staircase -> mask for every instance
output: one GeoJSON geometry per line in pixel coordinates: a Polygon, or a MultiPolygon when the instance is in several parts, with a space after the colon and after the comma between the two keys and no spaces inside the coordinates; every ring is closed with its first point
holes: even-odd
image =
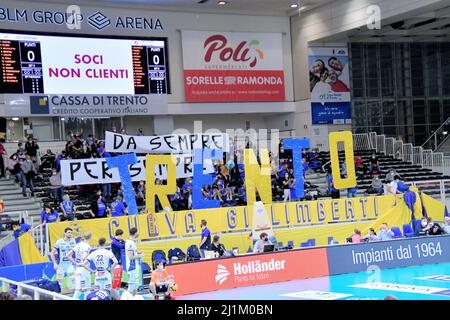
{"type": "Polygon", "coordinates": [[[24,197],[22,194],[22,190],[19,183],[15,183],[14,177],[10,176],[9,179],[0,179],[0,197],[4,202],[4,217],[14,220],[18,220],[23,217],[27,216],[29,217],[33,216],[36,217],[35,219],[26,221],[26,223],[33,224],[33,220],[37,221],[41,211],[42,211],[42,207],[41,202],[33,197],[28,196],[24,197]]]}
{"type": "Polygon", "coordinates": [[[427,140],[422,146],[424,148],[430,149],[435,152],[442,152],[446,156],[450,155],[450,116],[442,123],[440,127],[435,130],[435,131],[427,140]]]}
{"type": "Polygon", "coordinates": [[[450,138],[447,134],[447,137],[440,143],[436,149],[436,152],[441,152],[446,156],[450,156],[450,138]]]}

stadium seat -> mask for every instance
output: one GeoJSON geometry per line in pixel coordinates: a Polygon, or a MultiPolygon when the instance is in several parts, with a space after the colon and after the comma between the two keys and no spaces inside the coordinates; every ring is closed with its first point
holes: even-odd
{"type": "Polygon", "coordinates": [[[403,227],[403,234],[404,236],[409,238],[410,237],[414,237],[414,232],[411,227],[410,224],[404,224],[403,227]]]}
{"type": "Polygon", "coordinates": [[[391,230],[394,234],[394,238],[393,236],[394,240],[396,238],[402,238],[403,236],[399,228],[397,227],[392,227],[391,230]]]}

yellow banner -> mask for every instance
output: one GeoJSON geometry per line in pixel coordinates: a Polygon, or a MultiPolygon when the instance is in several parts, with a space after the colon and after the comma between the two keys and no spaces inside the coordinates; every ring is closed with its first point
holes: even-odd
{"type": "MultiPolygon", "coordinates": [[[[49,224],[50,239],[52,244],[58,239],[62,237],[65,227],[72,227],[75,237],[79,237],[85,230],[93,233],[93,243],[97,242],[101,236],[111,240],[117,229],[123,229],[125,238],[128,238],[128,229],[137,226],[140,240],[197,235],[201,234],[200,221],[203,219],[207,220],[208,228],[214,233],[241,231],[250,231],[253,217],[253,206],[235,207],[185,211],[152,213],[148,214],[110,218],[70,221],[49,224]]],[[[392,196],[379,196],[298,202],[267,204],[266,208],[273,228],[283,227],[306,226],[330,223],[337,223],[376,219],[387,212],[397,203],[402,202],[402,196],[398,194],[397,199],[392,196]]]]}

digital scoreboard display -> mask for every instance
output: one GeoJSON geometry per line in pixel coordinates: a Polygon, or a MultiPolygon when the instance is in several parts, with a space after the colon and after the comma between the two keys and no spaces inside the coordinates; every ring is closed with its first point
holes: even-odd
{"type": "Polygon", "coordinates": [[[43,35],[0,33],[0,93],[10,94],[27,93],[65,94],[170,94],[167,43],[167,39],[163,38],[148,39],[125,39],[43,35]]]}

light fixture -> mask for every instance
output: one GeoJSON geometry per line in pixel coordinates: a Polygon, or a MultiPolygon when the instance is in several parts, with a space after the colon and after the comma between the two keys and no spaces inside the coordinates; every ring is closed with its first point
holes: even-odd
{"type": "Polygon", "coordinates": [[[292,8],[297,8],[300,6],[298,4],[294,3],[289,6],[292,8]]]}
{"type": "Polygon", "coordinates": [[[448,131],[444,131],[443,134],[443,135],[447,135],[448,133],[448,131]]]}
{"type": "Polygon", "coordinates": [[[218,1],[217,4],[220,5],[225,5],[229,2],[225,1],[218,1]]]}
{"type": "Polygon", "coordinates": [[[20,119],[17,117],[13,117],[12,119],[13,121],[17,121],[20,119]]]}
{"type": "Polygon", "coordinates": [[[61,121],[65,121],[65,118],[61,118],[61,121]]]}

